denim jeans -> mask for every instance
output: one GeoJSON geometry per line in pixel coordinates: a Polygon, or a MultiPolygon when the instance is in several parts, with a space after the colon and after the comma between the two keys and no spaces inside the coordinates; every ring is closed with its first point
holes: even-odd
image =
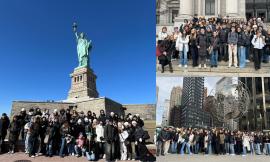
{"type": "MultiPolygon", "coordinates": [[[[164,145],[165,142],[161,141],[157,141],[157,145],[156,143],[157,147],[157,156],[161,155],[159,154],[163,155],[164,153],[164,149],[163,151],[164,145]]],[[[129,155],[129,157],[130,157],[130,156],[129,155]]]]}
{"type": "Polygon", "coordinates": [[[255,144],[256,154],[260,155],[261,153],[260,143],[257,143],[255,144]]]}
{"type": "Polygon", "coordinates": [[[266,154],[269,155],[270,155],[270,143],[266,143],[266,154]]]}
{"type": "Polygon", "coordinates": [[[230,154],[235,154],[234,148],[234,144],[230,144],[230,154]]]}
{"type": "Polygon", "coordinates": [[[187,65],[187,52],[185,48],[183,46],[183,51],[179,51],[179,52],[180,57],[179,64],[183,65],[187,65]]]}
{"type": "Polygon", "coordinates": [[[197,47],[191,47],[190,50],[192,57],[193,66],[197,66],[198,64],[198,59],[199,55],[198,57],[198,51],[197,47]]]}
{"type": "Polygon", "coordinates": [[[246,56],[246,60],[249,60],[250,58],[250,47],[248,46],[249,47],[244,47],[246,48],[245,52],[246,56]]]}
{"type": "Polygon", "coordinates": [[[115,159],[115,142],[109,142],[111,143],[106,143],[106,147],[105,151],[106,155],[106,160],[109,161],[114,161],[115,159]]]}
{"type": "Polygon", "coordinates": [[[243,146],[243,155],[246,155],[247,153],[247,147],[243,146]]]}
{"type": "Polygon", "coordinates": [[[172,153],[176,153],[177,151],[177,142],[176,141],[172,141],[171,147],[171,151],[172,153]]]}
{"type": "Polygon", "coordinates": [[[194,153],[197,154],[199,153],[199,144],[198,141],[195,145],[195,148],[194,153]]]}
{"type": "Polygon", "coordinates": [[[74,148],[74,144],[71,142],[66,144],[68,145],[67,146],[68,154],[73,154],[75,152],[74,148]]]}
{"type": "Polygon", "coordinates": [[[63,156],[63,153],[66,145],[66,141],[65,137],[62,137],[61,139],[61,143],[60,147],[59,156],[63,156]]]}
{"type": "Polygon", "coordinates": [[[25,152],[29,152],[28,141],[29,143],[29,134],[26,134],[25,139],[25,152]]]}
{"type": "Polygon", "coordinates": [[[227,141],[227,143],[225,143],[225,146],[226,154],[229,154],[230,152],[230,145],[227,141]]]}
{"type": "Polygon", "coordinates": [[[85,154],[86,150],[85,148],[78,147],[78,145],[75,145],[74,149],[75,147],[75,153],[78,155],[82,155],[83,156],[85,154]]]}
{"type": "Polygon", "coordinates": [[[46,150],[46,154],[50,156],[54,155],[53,154],[52,146],[53,142],[52,140],[48,142],[50,143],[47,144],[46,150]]]}
{"type": "Polygon", "coordinates": [[[206,154],[212,154],[212,144],[210,143],[207,144],[206,154]]]}
{"type": "Polygon", "coordinates": [[[218,50],[213,50],[211,54],[211,65],[213,66],[217,66],[218,60],[218,50]]]}
{"type": "Polygon", "coordinates": [[[95,153],[91,152],[90,154],[90,152],[86,152],[86,157],[88,161],[95,161],[96,159],[95,153]]]}
{"type": "Polygon", "coordinates": [[[180,152],[180,154],[184,154],[184,150],[185,146],[186,146],[188,150],[188,154],[189,154],[191,153],[190,148],[190,144],[187,142],[183,142],[182,145],[180,152]]]}
{"type": "Polygon", "coordinates": [[[254,146],[254,142],[250,142],[250,148],[251,154],[254,154],[255,153],[254,146]]]}
{"type": "Polygon", "coordinates": [[[244,68],[246,64],[246,48],[242,46],[241,45],[238,49],[238,54],[239,66],[240,68],[244,68]]]}

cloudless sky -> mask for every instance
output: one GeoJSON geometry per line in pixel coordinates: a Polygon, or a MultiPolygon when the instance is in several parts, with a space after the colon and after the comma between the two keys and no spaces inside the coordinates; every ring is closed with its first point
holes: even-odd
{"type": "Polygon", "coordinates": [[[4,112],[10,113],[13,100],[35,100],[39,101],[54,100],[56,101],[66,99],[71,83],[69,75],[78,64],[75,36],[72,30],[72,24],[75,20],[78,25],[78,31],[86,33],[87,38],[92,40],[93,44],[93,48],[91,52],[91,66],[97,76],[97,86],[100,96],[105,96],[119,102],[124,104],[145,103],[155,103],[155,59],[154,55],[155,51],[155,0],[149,0],[66,0],[0,0],[0,113],[4,112]]]}

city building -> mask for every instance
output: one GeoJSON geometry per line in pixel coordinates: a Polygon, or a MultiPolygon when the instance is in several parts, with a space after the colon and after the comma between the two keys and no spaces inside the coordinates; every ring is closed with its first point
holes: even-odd
{"type": "Polygon", "coordinates": [[[176,126],[180,121],[180,107],[181,103],[182,89],[180,86],[176,86],[178,87],[173,87],[171,91],[170,100],[170,107],[169,111],[170,109],[169,115],[170,113],[169,118],[169,125],[176,126]]]}
{"type": "Polygon", "coordinates": [[[204,89],[204,78],[202,77],[184,77],[183,82],[182,98],[181,105],[181,110],[180,125],[186,127],[209,127],[211,123],[211,119],[209,113],[203,110],[204,89]]]}
{"type": "Polygon", "coordinates": [[[169,99],[165,99],[163,107],[164,109],[162,117],[162,126],[168,126],[169,124],[169,118],[170,112],[169,114],[170,110],[169,111],[170,107],[170,100],[169,99]]]}

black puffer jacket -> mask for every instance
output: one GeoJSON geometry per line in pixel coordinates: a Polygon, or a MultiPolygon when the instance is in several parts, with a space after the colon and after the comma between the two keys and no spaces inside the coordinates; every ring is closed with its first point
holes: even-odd
{"type": "Polygon", "coordinates": [[[219,33],[220,43],[227,43],[228,34],[229,32],[227,28],[223,29],[221,29],[219,33]]]}
{"type": "Polygon", "coordinates": [[[238,32],[238,40],[237,45],[238,47],[243,46],[245,46],[247,41],[246,35],[242,32],[238,32]]]}

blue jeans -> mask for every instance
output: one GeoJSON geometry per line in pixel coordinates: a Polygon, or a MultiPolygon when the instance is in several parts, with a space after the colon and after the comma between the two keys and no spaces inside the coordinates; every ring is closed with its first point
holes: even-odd
{"type": "Polygon", "coordinates": [[[93,152],[89,153],[91,152],[86,152],[86,156],[88,161],[95,161],[96,159],[95,154],[93,152]]]}
{"type": "Polygon", "coordinates": [[[266,154],[269,155],[270,155],[270,143],[266,143],[265,146],[266,144],[266,154]]]}
{"type": "Polygon", "coordinates": [[[254,142],[250,142],[250,146],[251,154],[254,154],[255,153],[254,148],[254,142]]]}
{"type": "Polygon", "coordinates": [[[269,61],[269,56],[267,50],[268,49],[263,49],[262,60],[264,62],[268,63],[269,61]]]}
{"type": "Polygon", "coordinates": [[[177,149],[176,151],[177,147],[177,142],[176,141],[172,141],[171,146],[171,151],[172,153],[176,153],[177,149]]]}
{"type": "Polygon", "coordinates": [[[184,154],[184,150],[185,146],[186,146],[188,150],[188,154],[189,154],[191,153],[190,148],[190,144],[187,142],[183,142],[182,145],[180,152],[180,154],[184,154]]]}
{"type": "Polygon", "coordinates": [[[260,155],[261,153],[260,144],[258,142],[256,145],[255,143],[256,154],[260,155]]]}
{"type": "Polygon", "coordinates": [[[230,144],[230,154],[235,154],[234,148],[234,144],[230,144]]]}
{"type": "Polygon", "coordinates": [[[218,50],[213,50],[211,54],[211,65],[213,66],[217,66],[218,60],[218,50]]]}
{"type": "Polygon", "coordinates": [[[75,153],[74,152],[74,145],[71,141],[70,143],[67,143],[67,149],[69,154],[75,153]]]}
{"type": "Polygon", "coordinates": [[[240,68],[244,68],[246,65],[246,47],[241,46],[239,47],[238,48],[238,54],[239,66],[240,68]]]}
{"type": "Polygon", "coordinates": [[[66,141],[65,137],[62,137],[61,139],[61,143],[60,147],[59,156],[64,156],[63,153],[65,148],[66,142],[66,141]]]}
{"type": "Polygon", "coordinates": [[[230,152],[230,145],[227,141],[227,143],[225,143],[225,149],[227,154],[231,153],[230,152]]]}
{"type": "Polygon", "coordinates": [[[46,154],[50,156],[54,155],[53,154],[52,146],[53,142],[52,140],[48,142],[50,143],[47,144],[46,150],[46,154]]]}
{"type": "Polygon", "coordinates": [[[243,146],[243,155],[246,155],[247,151],[245,146],[243,146]]]}
{"type": "Polygon", "coordinates": [[[206,154],[212,154],[212,144],[210,143],[207,144],[206,154]]]}
{"type": "Polygon", "coordinates": [[[180,58],[179,63],[179,64],[183,65],[187,65],[187,52],[185,48],[183,48],[183,51],[179,51],[180,58]]]}
{"type": "Polygon", "coordinates": [[[197,154],[199,153],[199,144],[198,141],[195,145],[195,148],[194,153],[197,154]]]}

